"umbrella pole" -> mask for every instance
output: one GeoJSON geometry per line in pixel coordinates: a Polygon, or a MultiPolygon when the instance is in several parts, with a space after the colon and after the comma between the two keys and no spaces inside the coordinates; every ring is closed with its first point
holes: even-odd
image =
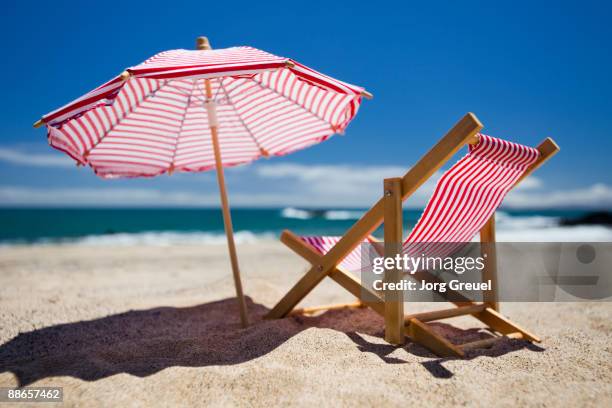
{"type": "MultiPolygon", "coordinates": [[[[238,261],[234,238],[232,221],[226,187],[218,137],[218,126],[216,114],[216,107],[212,99],[213,95],[210,80],[205,79],[205,87],[208,118],[215,160],[217,179],[219,187],[221,200],[223,217],[233,275],[237,296],[239,303],[240,316],[242,327],[247,327],[248,321],[247,308],[242,286],[238,261]]],[[[197,49],[202,50],[211,49],[207,39],[204,37],[199,37],[197,43],[197,49]]]]}

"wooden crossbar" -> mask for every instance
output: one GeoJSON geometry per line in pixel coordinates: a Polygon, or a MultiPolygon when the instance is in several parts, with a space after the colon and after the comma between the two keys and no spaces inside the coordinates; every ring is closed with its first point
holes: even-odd
{"type": "Polygon", "coordinates": [[[413,341],[424,345],[429,349],[438,355],[444,357],[464,357],[464,352],[458,347],[454,345],[446,339],[436,333],[427,325],[421,322],[417,319],[410,319],[408,327],[408,334],[413,341]]]}
{"type": "Polygon", "coordinates": [[[533,342],[541,342],[541,339],[537,336],[531,333],[525,329],[520,327],[496,311],[490,308],[487,308],[473,317],[475,317],[489,327],[501,334],[505,335],[516,332],[520,332],[523,336],[526,339],[533,342]]]}
{"type": "Polygon", "coordinates": [[[457,346],[463,351],[490,347],[501,340],[506,339],[523,339],[523,334],[519,332],[514,332],[501,336],[493,336],[488,338],[467,343],[457,346]]]}
{"type": "Polygon", "coordinates": [[[298,236],[291,231],[285,230],[281,235],[280,239],[282,243],[283,243],[295,252],[313,265],[317,265],[321,260],[321,255],[315,248],[308,244],[304,241],[298,236]]]}
{"type": "Polygon", "coordinates": [[[514,189],[518,184],[546,162],[560,151],[560,148],[552,138],[548,137],[542,142],[537,146],[537,150],[540,152],[540,156],[523,174],[517,181],[513,187],[514,189]]]}
{"type": "Polygon", "coordinates": [[[356,302],[336,304],[325,305],[310,307],[300,308],[296,308],[292,310],[289,314],[289,316],[302,314],[307,315],[314,314],[318,312],[323,311],[339,310],[355,308],[363,308],[367,306],[361,301],[356,301],[356,302]]]}
{"type": "Polygon", "coordinates": [[[483,311],[487,306],[484,304],[476,304],[478,305],[461,306],[452,308],[426,312],[418,313],[404,316],[405,324],[409,324],[411,319],[416,319],[422,322],[432,321],[455,317],[468,314],[475,314],[483,311]]]}

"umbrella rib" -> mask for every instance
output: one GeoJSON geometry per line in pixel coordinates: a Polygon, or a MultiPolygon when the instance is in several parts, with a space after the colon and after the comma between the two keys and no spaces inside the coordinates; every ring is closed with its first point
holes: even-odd
{"type": "MultiPolygon", "coordinates": [[[[175,90],[176,90],[184,96],[193,97],[203,103],[205,102],[205,100],[201,98],[198,98],[196,94],[194,92],[192,87],[192,89],[191,93],[188,93],[183,91],[179,88],[176,88],[175,86],[175,90]]],[[[195,82],[197,83],[198,78],[195,78],[191,80],[195,82]]]]}
{"type": "MultiPolygon", "coordinates": [[[[110,128],[102,134],[98,140],[90,149],[86,150],[83,154],[83,158],[87,161],[87,158],[91,153],[103,140],[109,133],[113,131],[116,127],[128,114],[133,113],[135,109],[139,107],[147,100],[169,82],[169,80],[165,80],[159,87],[143,97],[141,101],[138,102],[134,105],[124,112],[122,116],[117,118],[116,122],[112,124],[110,128]]],[[[131,77],[126,80],[126,84],[127,86],[127,81],[131,80],[131,77]]]]}
{"type": "Polygon", "coordinates": [[[178,149],[181,135],[186,117],[191,103],[191,98],[197,83],[197,79],[192,80],[192,89],[190,94],[182,93],[187,96],[187,101],[183,115],[180,124],[176,139],[172,157],[168,170],[170,176],[174,170],[174,163],[178,149]]]}
{"type": "Polygon", "coordinates": [[[230,105],[236,114],[239,120],[247,131],[249,135],[259,150],[262,155],[267,156],[267,152],[261,145],[258,141],[253,133],[240,114],[236,108],[233,102],[222,81],[223,80],[219,80],[220,86],[227,98],[230,105]]]}
{"type": "Polygon", "coordinates": [[[309,113],[318,119],[330,125],[331,130],[335,132],[337,131],[333,127],[328,121],[309,109],[308,109],[296,101],[280,93],[276,90],[254,79],[253,78],[253,82],[260,86],[260,88],[268,90],[292,103],[306,112],[309,113]]]}
{"type": "MultiPolygon", "coordinates": [[[[245,122],[235,107],[228,92],[226,91],[225,87],[222,83],[222,79],[219,79],[219,89],[223,89],[224,94],[228,97],[229,104],[236,113],[238,118],[245,128],[262,155],[267,155],[267,153],[257,140],[254,135],[245,122]]],[[[203,88],[198,88],[204,98],[206,98],[203,88]]],[[[218,93],[220,91],[217,91],[217,95],[218,93]]]]}

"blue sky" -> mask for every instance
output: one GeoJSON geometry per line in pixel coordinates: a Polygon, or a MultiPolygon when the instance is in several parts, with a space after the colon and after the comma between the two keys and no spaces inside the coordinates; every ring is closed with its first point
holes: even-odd
{"type": "MultiPolygon", "coordinates": [[[[130,1],[126,2],[15,2],[4,6],[0,26],[4,57],[0,72],[4,80],[4,97],[0,101],[0,205],[217,205],[214,174],[164,176],[149,180],[100,180],[88,169],[77,169],[47,145],[45,132],[30,125],[43,114],[62,105],[133,65],[164,49],[192,48],[197,35],[207,35],[215,48],[246,44],[294,59],[337,78],[367,87],[376,97],[365,102],[345,135],[284,158],[269,159],[227,173],[232,204],[244,206],[369,206],[382,190],[382,178],[401,175],[468,110],[476,113],[485,126],[484,133],[534,145],[547,136],[553,136],[563,151],[537,173],[534,179],[508,197],[507,204],[516,207],[612,207],[612,75],[612,26],[608,23],[612,7],[607,2],[439,2],[277,2],[235,2],[130,1]]],[[[421,207],[433,182],[408,205],[421,207]]]]}

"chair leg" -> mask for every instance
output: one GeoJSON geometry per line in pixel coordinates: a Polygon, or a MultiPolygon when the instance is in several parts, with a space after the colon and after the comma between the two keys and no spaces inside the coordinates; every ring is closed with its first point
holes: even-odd
{"type": "Polygon", "coordinates": [[[481,249],[481,253],[484,259],[484,268],[482,272],[482,281],[486,282],[491,281],[491,290],[483,293],[483,300],[491,308],[499,312],[497,273],[497,259],[496,246],[495,223],[495,212],[489,219],[480,231],[481,249]]]}
{"type": "MultiPolygon", "coordinates": [[[[384,180],[384,254],[386,258],[392,258],[401,253],[403,238],[402,207],[402,178],[391,178],[384,180]]],[[[404,343],[404,320],[403,295],[402,291],[396,290],[386,290],[385,295],[385,339],[388,343],[399,345],[404,343]]],[[[395,269],[386,272],[384,278],[385,283],[400,283],[403,274],[401,270],[395,269]]]]}

